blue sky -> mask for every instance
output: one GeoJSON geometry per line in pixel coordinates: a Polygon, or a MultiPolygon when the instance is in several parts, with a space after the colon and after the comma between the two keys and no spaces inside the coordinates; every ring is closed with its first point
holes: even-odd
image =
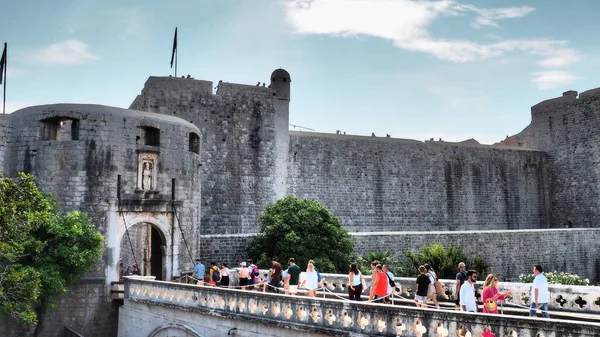
{"type": "Polygon", "coordinates": [[[173,29],[179,28],[179,74],[190,74],[198,79],[253,84],[259,81],[268,83],[270,73],[279,66],[288,70],[292,78],[290,123],[324,132],[345,131],[349,134],[386,136],[423,140],[431,138],[458,141],[473,137],[483,143],[496,142],[523,129],[530,121],[530,106],[572,89],[580,92],[600,86],[600,19],[600,0],[579,0],[569,4],[559,0],[446,1],[376,0],[190,0],[173,1],[59,0],[58,1],[11,1],[3,5],[0,27],[0,42],[9,42],[7,106],[10,111],[29,105],[70,102],[127,107],[139,92],[148,76],[166,76],[173,72],[169,66],[173,29]]]}

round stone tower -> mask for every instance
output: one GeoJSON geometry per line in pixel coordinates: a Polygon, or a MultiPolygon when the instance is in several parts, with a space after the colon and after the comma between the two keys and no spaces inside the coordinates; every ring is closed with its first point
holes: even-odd
{"type": "Polygon", "coordinates": [[[286,70],[279,68],[274,71],[271,76],[271,80],[270,87],[275,90],[275,95],[277,99],[290,101],[290,85],[291,81],[290,74],[286,70]]]}

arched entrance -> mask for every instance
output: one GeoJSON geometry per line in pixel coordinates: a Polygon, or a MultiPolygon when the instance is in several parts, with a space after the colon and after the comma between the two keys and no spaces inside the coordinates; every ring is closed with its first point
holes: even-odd
{"type": "Polygon", "coordinates": [[[129,227],[127,232],[122,236],[120,244],[120,260],[122,260],[124,265],[124,271],[131,269],[136,260],[141,276],[155,276],[156,280],[166,280],[166,268],[165,254],[164,250],[166,245],[165,238],[157,227],[148,222],[140,222],[129,227]]]}

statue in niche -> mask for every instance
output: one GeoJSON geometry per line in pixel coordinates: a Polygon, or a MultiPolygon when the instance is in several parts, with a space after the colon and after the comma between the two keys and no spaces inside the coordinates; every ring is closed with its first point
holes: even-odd
{"type": "Polygon", "coordinates": [[[152,163],[148,162],[144,162],[143,164],[142,177],[142,189],[145,190],[152,190],[152,163]]]}

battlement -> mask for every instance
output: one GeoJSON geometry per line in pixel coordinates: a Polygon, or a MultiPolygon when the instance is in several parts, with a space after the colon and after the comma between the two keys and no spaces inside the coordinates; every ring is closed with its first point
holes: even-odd
{"type": "Polygon", "coordinates": [[[543,101],[531,107],[532,123],[536,121],[536,119],[543,118],[543,119],[547,118],[546,115],[556,112],[562,112],[569,109],[571,107],[588,105],[594,101],[600,101],[600,88],[595,88],[578,94],[578,91],[571,90],[564,92],[562,96],[546,100],[543,101]]]}
{"type": "Polygon", "coordinates": [[[289,131],[290,136],[301,137],[314,137],[341,140],[371,141],[376,142],[401,143],[418,145],[433,146],[442,146],[466,148],[474,147],[474,148],[506,150],[513,151],[538,151],[538,150],[522,147],[517,147],[498,144],[491,145],[467,142],[453,142],[429,140],[424,141],[412,139],[388,137],[377,137],[360,135],[340,134],[313,132],[299,131],[289,131]]]}
{"type": "Polygon", "coordinates": [[[226,82],[219,82],[217,88],[216,95],[220,96],[244,94],[253,96],[262,99],[267,98],[271,98],[275,97],[275,91],[270,88],[261,86],[232,83],[226,82]]]}

